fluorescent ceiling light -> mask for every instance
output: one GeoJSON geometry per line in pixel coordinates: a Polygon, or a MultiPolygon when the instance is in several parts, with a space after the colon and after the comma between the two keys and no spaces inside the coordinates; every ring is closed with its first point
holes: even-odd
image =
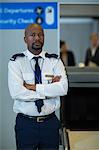
{"type": "Polygon", "coordinates": [[[82,23],[92,23],[93,21],[93,19],[89,18],[60,18],[60,24],[66,24],[75,23],[73,24],[82,23]]]}

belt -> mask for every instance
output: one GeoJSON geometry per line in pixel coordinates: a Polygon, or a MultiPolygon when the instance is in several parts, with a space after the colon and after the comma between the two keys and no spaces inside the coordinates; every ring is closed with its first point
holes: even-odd
{"type": "Polygon", "coordinates": [[[31,119],[37,122],[43,122],[55,116],[55,112],[52,113],[48,115],[42,116],[30,116],[22,113],[18,113],[18,116],[26,118],[31,119]]]}

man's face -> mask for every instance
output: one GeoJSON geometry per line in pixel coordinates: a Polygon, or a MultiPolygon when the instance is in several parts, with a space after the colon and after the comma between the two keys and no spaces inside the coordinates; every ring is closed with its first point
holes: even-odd
{"type": "Polygon", "coordinates": [[[61,48],[61,52],[64,53],[68,52],[67,51],[67,47],[66,44],[63,44],[61,48]]]}
{"type": "Polygon", "coordinates": [[[92,35],[91,39],[91,43],[93,47],[97,46],[98,44],[98,36],[96,35],[92,35]]]}
{"type": "Polygon", "coordinates": [[[26,31],[25,34],[25,38],[24,38],[28,48],[31,52],[42,50],[42,49],[44,42],[44,34],[43,30],[40,26],[36,25],[32,25],[34,26],[30,26],[26,31]]]}

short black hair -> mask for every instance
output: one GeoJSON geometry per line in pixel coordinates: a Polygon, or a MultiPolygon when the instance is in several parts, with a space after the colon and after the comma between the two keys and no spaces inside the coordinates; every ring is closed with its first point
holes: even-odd
{"type": "Polygon", "coordinates": [[[65,43],[65,41],[60,40],[60,49],[65,43]]]}
{"type": "Polygon", "coordinates": [[[36,26],[40,27],[43,33],[44,33],[42,26],[38,24],[34,23],[30,24],[25,28],[25,36],[26,36],[29,29],[36,26]]]}

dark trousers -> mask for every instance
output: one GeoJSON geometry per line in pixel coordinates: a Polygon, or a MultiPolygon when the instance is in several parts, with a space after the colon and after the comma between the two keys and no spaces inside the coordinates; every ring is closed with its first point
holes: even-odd
{"type": "Polygon", "coordinates": [[[50,118],[46,120],[43,122],[37,122],[31,118],[28,118],[19,114],[18,114],[16,118],[15,133],[16,138],[16,142],[17,150],[58,150],[59,148],[59,133],[60,123],[56,116],[54,115],[50,118]]]}

